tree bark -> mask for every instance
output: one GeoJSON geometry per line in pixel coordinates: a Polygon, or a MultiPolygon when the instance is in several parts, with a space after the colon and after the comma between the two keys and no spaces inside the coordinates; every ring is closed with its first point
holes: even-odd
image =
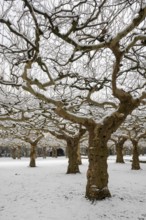
{"type": "Polygon", "coordinates": [[[80,147],[80,143],[78,143],[77,156],[78,157],[77,160],[78,160],[78,164],[81,165],[82,163],[81,156],[80,147]]]}
{"type": "Polygon", "coordinates": [[[93,201],[96,200],[100,200],[111,196],[110,192],[108,188],[108,180],[107,163],[108,151],[107,147],[107,143],[111,136],[111,134],[115,132],[125,120],[128,115],[136,108],[140,105],[140,99],[135,99],[128,93],[121,89],[118,89],[116,85],[116,78],[119,71],[120,61],[121,61],[122,53],[117,48],[115,51],[115,44],[112,49],[116,58],[116,63],[115,61],[112,79],[113,95],[120,100],[118,109],[115,112],[103,119],[102,123],[96,123],[96,121],[91,118],[76,117],[72,114],[70,114],[66,111],[59,105],[55,110],[58,115],[75,123],[78,123],[86,127],[89,133],[89,148],[88,152],[89,156],[89,165],[87,173],[87,178],[86,195],[85,193],[86,198],[93,201]]]}
{"type": "Polygon", "coordinates": [[[79,169],[80,153],[80,148],[79,144],[81,137],[85,134],[86,130],[87,129],[83,129],[80,127],[78,134],[77,134],[74,136],[68,135],[64,133],[61,132],[61,134],[56,134],[56,133],[51,131],[50,133],[55,136],[59,139],[61,139],[65,140],[67,144],[66,151],[66,156],[69,158],[68,163],[67,174],[71,174],[80,173],[79,169]]]}
{"type": "Polygon", "coordinates": [[[116,159],[116,163],[125,163],[123,158],[123,154],[122,150],[123,152],[123,147],[124,143],[126,140],[126,138],[121,138],[121,141],[120,139],[116,145],[116,151],[117,155],[116,159]]]}
{"type": "Polygon", "coordinates": [[[122,150],[123,150],[121,146],[116,146],[116,152],[117,154],[116,159],[116,163],[124,163],[123,155],[122,150]]]}
{"type": "Polygon", "coordinates": [[[89,146],[88,153],[89,161],[89,165],[87,173],[87,179],[86,194],[86,198],[93,201],[96,200],[101,200],[107,197],[110,197],[111,195],[108,188],[108,182],[107,163],[108,151],[107,144],[107,140],[105,139],[105,135],[101,132],[99,131],[103,128],[98,126],[97,124],[96,126],[90,127],[89,132],[89,146]]]}
{"type": "Polygon", "coordinates": [[[108,152],[107,143],[110,138],[112,133],[116,131],[125,119],[130,112],[137,107],[137,101],[131,100],[131,96],[127,95],[129,97],[123,97],[123,102],[122,100],[120,104],[118,110],[109,116],[108,116],[104,119],[102,123],[97,123],[94,121],[89,120],[86,122],[86,126],[88,130],[89,134],[89,153],[88,151],[89,159],[89,165],[87,173],[87,175],[86,198],[93,201],[96,200],[101,200],[111,196],[110,192],[108,188],[108,174],[107,167],[108,169],[107,162],[108,152]],[[129,105],[127,104],[124,103],[129,103],[129,105]]]}
{"type": "Polygon", "coordinates": [[[32,167],[36,167],[36,145],[31,144],[31,148],[30,157],[30,162],[29,166],[32,167]]]}
{"type": "Polygon", "coordinates": [[[67,174],[73,174],[80,173],[79,169],[78,154],[78,149],[79,139],[77,138],[73,138],[69,137],[71,138],[67,138],[67,142],[68,156],[68,160],[69,158],[68,163],[67,174]]]}
{"type": "Polygon", "coordinates": [[[132,168],[130,169],[134,170],[138,170],[141,169],[140,166],[139,157],[138,146],[138,142],[136,140],[132,140],[133,146],[133,151],[132,164],[132,168]]]}

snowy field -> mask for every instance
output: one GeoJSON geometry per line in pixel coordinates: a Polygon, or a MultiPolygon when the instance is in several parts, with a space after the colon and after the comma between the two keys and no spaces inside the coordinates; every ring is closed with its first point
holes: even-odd
{"type": "MultiPolygon", "coordinates": [[[[37,158],[37,168],[32,168],[28,167],[29,159],[13,160],[10,158],[0,158],[0,220],[29,220],[27,219],[36,220],[127,220],[125,219],[134,220],[146,220],[146,163],[141,163],[141,170],[135,171],[131,170],[131,163],[127,160],[125,164],[115,164],[115,157],[110,156],[108,160],[109,168],[109,187],[112,197],[102,201],[98,201],[93,204],[85,199],[86,176],[86,172],[88,165],[88,159],[82,159],[83,164],[80,167],[81,174],[65,174],[67,169],[68,160],[64,157],[58,158],[49,158],[45,159],[37,158]]],[[[146,157],[141,157],[141,159],[146,160],[146,157]]],[[[130,159],[128,157],[124,159],[130,159]]]]}

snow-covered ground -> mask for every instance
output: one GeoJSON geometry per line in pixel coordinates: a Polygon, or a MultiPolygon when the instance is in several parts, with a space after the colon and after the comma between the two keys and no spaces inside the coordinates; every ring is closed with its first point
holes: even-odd
{"type": "MultiPolygon", "coordinates": [[[[32,168],[28,167],[29,159],[23,158],[20,160],[13,160],[10,158],[0,158],[0,220],[66,220],[127,220],[125,219],[134,220],[146,220],[146,163],[141,163],[141,168],[143,169],[137,171],[131,170],[131,164],[128,157],[124,158],[127,159],[125,164],[115,164],[115,156],[110,156],[108,160],[109,168],[109,188],[112,195],[110,199],[103,200],[92,204],[91,202],[85,199],[86,177],[86,172],[88,165],[88,159],[83,159],[83,163],[80,167],[81,174],[65,174],[67,169],[68,160],[63,157],[42,159],[37,157],[37,168],[32,168]]],[[[146,157],[141,157],[141,159],[146,160],[146,157]]]]}

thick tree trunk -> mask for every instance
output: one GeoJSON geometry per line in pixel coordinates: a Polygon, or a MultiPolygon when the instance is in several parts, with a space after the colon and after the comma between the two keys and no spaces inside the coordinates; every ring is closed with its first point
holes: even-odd
{"type": "Polygon", "coordinates": [[[134,170],[138,170],[141,169],[140,166],[139,157],[138,146],[138,142],[133,140],[132,139],[133,147],[133,151],[132,164],[132,168],[130,169],[134,170]]]}
{"type": "Polygon", "coordinates": [[[78,144],[77,155],[78,159],[77,157],[78,161],[78,164],[81,165],[82,163],[80,149],[80,144],[78,144]]]}
{"type": "Polygon", "coordinates": [[[111,195],[108,188],[108,182],[107,163],[108,151],[107,144],[107,140],[105,140],[105,136],[102,132],[102,135],[100,134],[101,132],[100,133],[97,125],[96,127],[90,128],[89,133],[89,147],[88,151],[89,161],[89,165],[87,173],[87,179],[86,194],[86,198],[93,201],[96,200],[101,200],[107,197],[110,197],[111,195]]]}
{"type": "Polygon", "coordinates": [[[31,145],[30,159],[30,163],[29,166],[32,167],[36,167],[36,145],[31,145]]]}
{"type": "Polygon", "coordinates": [[[101,200],[111,196],[110,192],[108,188],[108,175],[107,166],[108,168],[107,162],[108,152],[107,143],[110,138],[111,134],[117,130],[117,129],[125,119],[126,115],[120,112],[119,113],[120,109],[116,112],[105,118],[101,124],[93,122],[89,122],[91,123],[87,125],[87,128],[89,132],[89,147],[88,151],[89,163],[89,167],[87,173],[86,199],[87,198],[92,201],[97,200],[101,200]]]}
{"type": "Polygon", "coordinates": [[[120,64],[122,53],[115,49],[115,44],[112,48],[116,57],[116,65],[114,66],[113,77],[113,84],[112,82],[113,90],[113,95],[119,99],[120,101],[118,109],[110,115],[103,119],[102,123],[96,123],[93,119],[85,118],[77,118],[71,114],[71,115],[66,112],[63,108],[59,107],[55,110],[57,114],[76,123],[80,123],[85,126],[89,133],[89,147],[88,151],[89,159],[89,165],[87,175],[86,198],[92,200],[92,201],[96,200],[100,200],[111,196],[110,192],[108,188],[108,180],[107,163],[108,151],[107,147],[107,143],[110,138],[112,133],[116,131],[124,121],[129,114],[136,108],[140,105],[140,99],[135,99],[128,93],[123,90],[116,87],[115,79],[119,69],[117,64],[120,64]]]}
{"type": "Polygon", "coordinates": [[[80,173],[79,169],[78,154],[78,144],[79,144],[77,140],[74,138],[68,138],[67,141],[68,157],[69,158],[68,163],[67,174],[73,174],[80,173]]]}
{"type": "Polygon", "coordinates": [[[123,154],[123,146],[125,142],[127,139],[128,138],[122,137],[120,139],[119,137],[118,143],[116,145],[116,152],[117,154],[116,163],[124,163],[123,154]]]}
{"type": "Polygon", "coordinates": [[[116,149],[116,155],[117,153],[116,159],[116,163],[124,163],[123,155],[122,150],[123,152],[123,147],[119,146],[119,144],[117,144],[116,149]]]}

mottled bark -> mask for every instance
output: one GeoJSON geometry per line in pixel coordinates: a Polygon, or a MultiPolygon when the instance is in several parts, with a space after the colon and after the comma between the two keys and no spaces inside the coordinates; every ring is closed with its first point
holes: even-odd
{"type": "Polygon", "coordinates": [[[36,151],[37,143],[42,139],[43,135],[41,133],[41,135],[36,138],[36,139],[32,141],[29,137],[26,137],[25,140],[27,142],[31,145],[30,154],[30,162],[29,166],[32,167],[36,167],[36,162],[37,152],[36,151]]]}
{"type": "Polygon", "coordinates": [[[134,101],[130,95],[126,94],[122,91],[118,90],[119,94],[117,95],[121,96],[121,102],[119,106],[118,110],[109,116],[106,117],[101,124],[99,123],[95,123],[94,121],[88,120],[86,126],[89,132],[89,147],[88,151],[89,161],[89,167],[87,173],[86,199],[87,198],[91,200],[101,200],[107,197],[111,196],[110,192],[108,188],[108,181],[107,160],[108,154],[107,143],[110,138],[112,133],[116,131],[131,111],[136,108],[138,104],[138,100],[134,101]]]}
{"type": "Polygon", "coordinates": [[[62,134],[56,134],[56,133],[51,131],[50,133],[55,136],[59,139],[65,140],[67,144],[66,151],[66,155],[68,158],[69,159],[68,162],[67,174],[71,174],[80,173],[79,168],[79,159],[80,161],[79,156],[80,158],[79,149],[79,142],[82,136],[85,134],[86,130],[87,129],[83,129],[80,127],[78,134],[77,134],[74,136],[68,135],[62,132],[60,133],[62,134]]]}
{"type": "Polygon", "coordinates": [[[124,163],[123,154],[123,147],[124,143],[126,140],[126,138],[121,138],[116,144],[116,152],[117,156],[116,159],[116,163],[124,163]]]}
{"type": "Polygon", "coordinates": [[[89,134],[89,146],[88,153],[89,161],[89,165],[87,173],[87,179],[86,194],[86,198],[90,199],[91,200],[101,200],[107,197],[110,197],[111,195],[108,188],[108,179],[107,164],[108,150],[107,146],[107,142],[105,139],[105,134],[102,132],[100,132],[100,128],[102,131],[102,127],[99,128],[97,124],[96,126],[90,127],[89,134]]]}
{"type": "Polygon", "coordinates": [[[119,146],[116,146],[116,155],[117,153],[116,158],[116,163],[124,163],[123,154],[122,150],[123,152],[123,148],[119,146]]]}
{"type": "Polygon", "coordinates": [[[130,169],[134,170],[138,170],[142,168],[140,168],[139,156],[138,145],[138,141],[134,140],[132,140],[133,146],[133,151],[132,164],[132,168],[130,169]]]}
{"type": "MultiPolygon", "coordinates": [[[[110,45],[116,59],[113,67],[112,80],[112,85],[113,93],[114,97],[120,101],[118,109],[115,112],[103,119],[102,123],[96,123],[93,119],[89,118],[77,117],[73,114],[69,114],[63,107],[62,109],[61,103],[56,103],[57,109],[56,107],[55,111],[58,115],[75,123],[78,123],[86,127],[89,133],[89,165],[87,173],[86,199],[95,200],[100,200],[111,196],[108,187],[107,159],[108,154],[107,143],[111,136],[111,134],[115,132],[125,120],[128,115],[135,109],[138,107],[141,101],[140,99],[133,99],[130,93],[128,93],[121,89],[118,89],[116,83],[117,75],[120,70],[120,63],[123,55],[119,48],[119,44],[110,45]]],[[[91,103],[92,100],[89,99],[91,103]]],[[[92,95],[92,93],[88,96],[92,95]]]]}
{"type": "Polygon", "coordinates": [[[71,174],[80,173],[79,169],[78,154],[78,149],[79,139],[77,138],[73,138],[69,137],[71,138],[67,138],[67,142],[68,156],[68,160],[69,158],[68,163],[67,174],[71,174]]]}
{"type": "Polygon", "coordinates": [[[36,167],[36,145],[31,144],[30,158],[30,162],[29,166],[32,167],[36,167]]]}

